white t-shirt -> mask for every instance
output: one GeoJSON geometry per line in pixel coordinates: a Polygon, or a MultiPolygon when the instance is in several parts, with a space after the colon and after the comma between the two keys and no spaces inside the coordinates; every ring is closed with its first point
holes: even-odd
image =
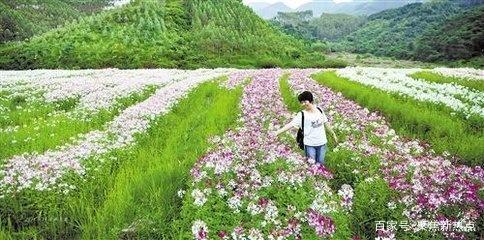
{"type": "MultiPolygon", "coordinates": [[[[310,146],[319,146],[323,145],[327,143],[327,139],[324,126],[324,123],[329,122],[325,114],[316,109],[315,112],[309,112],[304,110],[304,144],[310,146]]],[[[302,116],[301,112],[298,113],[291,122],[291,125],[298,128],[301,128],[302,116]]]]}

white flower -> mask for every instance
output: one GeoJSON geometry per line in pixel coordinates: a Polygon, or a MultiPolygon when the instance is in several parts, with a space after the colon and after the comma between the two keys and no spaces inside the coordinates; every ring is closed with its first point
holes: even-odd
{"type": "Polygon", "coordinates": [[[198,189],[194,189],[192,192],[191,196],[194,198],[194,204],[198,206],[203,206],[203,205],[207,200],[207,199],[204,193],[198,189]]]}
{"type": "Polygon", "coordinates": [[[223,69],[207,70],[203,69],[191,71],[179,70],[109,70],[55,71],[36,70],[32,71],[21,71],[14,74],[7,72],[0,72],[0,88],[14,92],[26,92],[35,91],[32,95],[43,93],[44,101],[49,102],[73,98],[80,98],[78,106],[79,111],[89,109],[101,109],[109,106],[118,98],[152,85],[158,86],[158,90],[146,100],[131,106],[121,111],[119,115],[106,125],[103,131],[97,130],[77,136],[72,143],[49,150],[41,154],[35,153],[15,156],[4,161],[3,168],[7,169],[0,179],[0,186],[7,185],[16,185],[17,189],[36,188],[31,183],[42,182],[46,188],[56,184],[67,173],[82,175],[86,172],[84,165],[86,159],[96,159],[95,156],[99,156],[116,149],[124,148],[134,144],[136,134],[143,133],[148,129],[152,119],[168,112],[177,100],[184,98],[189,91],[201,83],[232,71],[223,69]]]}
{"type": "Polygon", "coordinates": [[[239,208],[241,207],[242,203],[240,198],[236,196],[232,197],[228,199],[228,204],[229,208],[231,208],[236,213],[240,212],[239,208]]]}
{"type": "Polygon", "coordinates": [[[264,240],[263,234],[257,229],[256,229],[253,228],[249,230],[249,234],[248,239],[251,240],[264,240]]]}
{"type": "Polygon", "coordinates": [[[180,198],[184,198],[183,197],[186,192],[185,190],[180,189],[177,193],[177,194],[180,198]]]}

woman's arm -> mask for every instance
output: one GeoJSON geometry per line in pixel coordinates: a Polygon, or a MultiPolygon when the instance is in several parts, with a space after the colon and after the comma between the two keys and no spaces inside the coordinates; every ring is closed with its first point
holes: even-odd
{"type": "Polygon", "coordinates": [[[276,136],[292,128],[293,127],[295,127],[291,124],[293,123],[289,123],[287,124],[282,128],[277,131],[274,132],[275,136],[276,136]]]}
{"type": "Polygon", "coordinates": [[[338,143],[338,139],[332,127],[329,123],[330,122],[326,122],[325,124],[324,122],[325,127],[332,136],[336,143],[338,143]]]}

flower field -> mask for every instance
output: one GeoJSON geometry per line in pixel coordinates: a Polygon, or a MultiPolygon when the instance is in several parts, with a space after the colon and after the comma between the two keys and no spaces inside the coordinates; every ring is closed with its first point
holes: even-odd
{"type": "Polygon", "coordinates": [[[483,237],[484,187],[483,151],[484,93],[478,89],[484,72],[472,69],[391,69],[358,67],[335,70],[317,69],[292,69],[238,70],[234,69],[154,70],[5,71],[0,76],[0,239],[12,239],[478,239],[483,237]],[[305,90],[313,92],[317,105],[323,109],[341,141],[337,144],[330,140],[325,166],[305,158],[295,144],[293,132],[277,137],[272,134],[301,110],[296,95],[305,90]],[[436,75],[431,77],[417,77],[424,71],[436,75]],[[448,77],[445,82],[434,76],[448,77]]]}
{"type": "MultiPolygon", "coordinates": [[[[436,104],[442,105],[451,109],[456,112],[464,113],[467,118],[473,115],[484,117],[484,94],[480,92],[455,84],[447,84],[431,83],[412,78],[407,75],[416,72],[416,70],[385,69],[371,68],[346,68],[336,71],[340,76],[345,77],[351,80],[386,91],[410,97],[423,102],[430,102],[436,104]]],[[[444,71],[440,70],[439,72],[449,75],[448,71],[444,71]]],[[[461,72],[457,72],[456,76],[460,76],[461,72]]],[[[475,76],[467,73],[465,76],[475,76]]]]}

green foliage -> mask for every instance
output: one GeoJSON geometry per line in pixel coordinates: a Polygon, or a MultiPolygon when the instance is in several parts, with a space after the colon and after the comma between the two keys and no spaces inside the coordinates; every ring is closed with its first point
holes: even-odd
{"type": "Polygon", "coordinates": [[[444,64],[450,67],[456,67],[454,68],[465,67],[470,67],[480,69],[484,69],[484,56],[480,56],[478,57],[474,57],[470,59],[463,59],[455,61],[447,61],[441,62],[444,64]]]}
{"type": "Polygon", "coordinates": [[[364,236],[368,239],[376,239],[376,221],[395,221],[402,220],[401,214],[397,214],[399,211],[389,209],[388,205],[393,199],[394,192],[391,190],[386,181],[380,178],[370,178],[357,184],[354,194],[353,205],[353,210],[351,215],[352,219],[352,225],[354,233],[359,236],[364,236]]]}
{"type": "Polygon", "coordinates": [[[314,34],[315,30],[310,24],[311,20],[313,16],[312,11],[308,10],[309,11],[295,12],[278,12],[276,17],[269,21],[274,25],[279,28],[288,34],[300,38],[305,39],[314,40],[315,38],[314,34]]]}
{"type": "Polygon", "coordinates": [[[327,44],[323,42],[319,41],[318,41],[311,44],[310,49],[313,52],[322,52],[320,53],[328,52],[329,48],[327,44]]]}
{"type": "Polygon", "coordinates": [[[362,16],[355,16],[343,14],[323,14],[318,18],[312,20],[310,24],[312,27],[316,29],[316,38],[321,40],[334,41],[338,40],[355,31],[364,24],[367,22],[366,17],[362,16]]]}
{"type": "Polygon", "coordinates": [[[258,64],[257,64],[259,68],[273,68],[282,67],[283,65],[282,61],[281,61],[278,59],[271,57],[267,56],[259,60],[258,64]]]}
{"type": "Polygon", "coordinates": [[[371,110],[375,110],[381,112],[386,118],[390,122],[391,126],[401,134],[414,138],[415,137],[428,141],[437,152],[441,153],[447,151],[462,158],[462,163],[473,165],[478,165],[482,164],[482,157],[484,154],[484,149],[480,146],[484,145],[484,137],[483,132],[482,119],[466,120],[458,116],[453,116],[449,114],[451,112],[432,104],[422,103],[412,99],[394,95],[359,84],[337,76],[335,72],[325,72],[314,76],[318,82],[335,90],[342,93],[346,97],[371,110]]]}
{"type": "Polygon", "coordinates": [[[287,13],[279,12],[275,18],[271,20],[271,23],[281,29],[285,32],[296,37],[311,40],[336,41],[356,30],[366,22],[366,17],[362,16],[355,16],[344,14],[331,14],[325,13],[316,18],[312,18],[312,13],[309,9],[308,11],[287,13]]]}
{"type": "Polygon", "coordinates": [[[320,68],[344,68],[348,66],[348,62],[345,61],[341,59],[337,59],[331,58],[326,60],[321,64],[320,68]]]}
{"type": "Polygon", "coordinates": [[[380,168],[380,164],[381,160],[377,156],[365,157],[359,155],[349,150],[343,149],[344,150],[332,151],[327,153],[327,158],[326,165],[334,175],[334,179],[331,181],[332,189],[340,189],[343,184],[349,184],[354,188],[360,182],[369,177],[375,176],[379,174],[380,168]]]}
{"type": "Polygon", "coordinates": [[[103,12],[95,16],[85,18],[49,32],[22,43],[10,44],[0,48],[0,68],[9,69],[53,68],[103,68],[107,67],[128,68],[153,68],[162,67],[171,68],[228,67],[246,66],[270,67],[294,66],[299,59],[306,54],[305,47],[302,42],[283,34],[258,17],[239,1],[231,0],[225,1],[177,0],[151,1],[136,1],[121,8],[103,12]]]}
{"type": "Polygon", "coordinates": [[[288,80],[290,75],[286,74],[281,77],[281,78],[279,82],[279,88],[283,99],[285,103],[289,110],[293,112],[297,112],[301,110],[301,104],[298,102],[297,97],[292,91],[289,85],[289,84],[288,80]]]}
{"type": "Polygon", "coordinates": [[[5,42],[22,40],[47,31],[58,26],[95,12],[100,10],[110,2],[106,0],[94,0],[82,1],[74,0],[62,1],[58,0],[40,1],[35,1],[19,0],[17,1],[4,1],[0,2],[0,44],[5,42]]]}
{"type": "Polygon", "coordinates": [[[484,36],[484,7],[480,7],[466,11],[465,11],[452,17],[442,25],[438,25],[429,29],[416,40],[415,46],[416,46],[414,58],[417,59],[426,61],[453,60],[468,59],[484,55],[482,51],[484,44],[483,40],[484,36]]]}
{"type": "Polygon", "coordinates": [[[400,8],[385,11],[370,16],[367,23],[359,29],[346,37],[337,44],[336,49],[359,53],[370,53],[380,56],[390,56],[402,59],[412,59],[428,61],[438,61],[466,59],[482,55],[482,34],[482,7],[468,12],[467,10],[480,4],[478,1],[429,1],[431,2],[410,4],[400,8]]]}

